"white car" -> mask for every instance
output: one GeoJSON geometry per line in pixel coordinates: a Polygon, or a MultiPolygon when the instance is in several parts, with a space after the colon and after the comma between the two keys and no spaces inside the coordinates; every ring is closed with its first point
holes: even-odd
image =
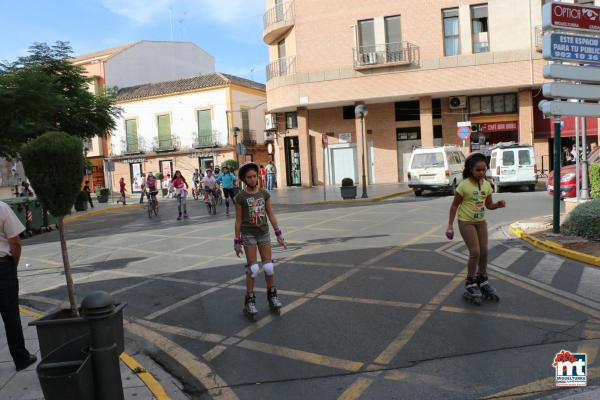
{"type": "Polygon", "coordinates": [[[454,193],[455,188],[462,180],[462,174],[464,167],[465,157],[460,148],[453,146],[442,146],[444,147],[422,148],[416,148],[412,153],[409,165],[408,174],[409,187],[413,190],[416,196],[421,196],[424,190],[450,190],[454,193]]]}
{"type": "Polygon", "coordinates": [[[505,143],[500,143],[491,149],[490,167],[488,171],[488,176],[491,180],[495,192],[499,192],[506,187],[527,186],[530,191],[534,191],[537,183],[537,168],[535,164],[535,155],[533,147],[529,145],[520,145],[510,141],[505,143]]]}

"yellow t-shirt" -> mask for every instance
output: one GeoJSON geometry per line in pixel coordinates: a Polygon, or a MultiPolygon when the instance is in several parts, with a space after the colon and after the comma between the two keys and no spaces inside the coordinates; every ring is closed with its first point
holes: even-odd
{"type": "Polygon", "coordinates": [[[480,188],[469,179],[464,179],[458,186],[456,190],[458,194],[460,194],[463,199],[458,210],[458,218],[460,221],[473,222],[485,221],[485,202],[487,197],[492,194],[492,185],[486,180],[483,181],[480,188]]]}

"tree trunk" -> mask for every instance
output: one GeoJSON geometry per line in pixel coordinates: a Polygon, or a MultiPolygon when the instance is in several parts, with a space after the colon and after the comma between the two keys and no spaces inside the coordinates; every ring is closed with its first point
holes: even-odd
{"type": "Polygon", "coordinates": [[[65,276],[67,284],[68,294],[70,304],[70,308],[73,316],[79,317],[76,296],[74,289],[74,284],[72,278],[71,269],[68,254],[66,242],[64,234],[64,216],[58,216],[58,224],[60,240],[65,276]]]}

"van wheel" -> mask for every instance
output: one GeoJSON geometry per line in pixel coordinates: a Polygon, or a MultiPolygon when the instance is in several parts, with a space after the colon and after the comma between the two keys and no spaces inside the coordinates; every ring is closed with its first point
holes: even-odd
{"type": "Polygon", "coordinates": [[[423,195],[423,190],[421,189],[415,189],[414,192],[415,196],[418,196],[419,197],[423,195]]]}
{"type": "Polygon", "coordinates": [[[500,193],[501,191],[501,187],[499,185],[495,184],[494,187],[494,192],[496,193],[500,193]]]}
{"type": "Polygon", "coordinates": [[[530,192],[534,192],[536,189],[536,185],[534,184],[532,184],[528,186],[530,192]]]}

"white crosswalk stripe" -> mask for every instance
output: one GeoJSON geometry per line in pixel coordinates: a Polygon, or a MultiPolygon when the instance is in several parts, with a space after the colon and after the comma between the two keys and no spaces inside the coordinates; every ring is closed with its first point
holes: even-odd
{"type": "Polygon", "coordinates": [[[554,277],[563,264],[565,260],[559,257],[550,254],[546,254],[537,264],[531,272],[530,271],[529,277],[536,280],[549,284],[551,283],[554,277]]]}
{"type": "Polygon", "coordinates": [[[577,294],[586,297],[590,298],[597,301],[600,301],[600,269],[595,268],[591,267],[585,267],[582,273],[580,281],[577,290],[577,294]]]}
{"type": "Polygon", "coordinates": [[[502,253],[495,258],[491,263],[501,268],[505,269],[509,267],[519,259],[527,251],[519,248],[509,248],[508,250],[502,253]]]}

